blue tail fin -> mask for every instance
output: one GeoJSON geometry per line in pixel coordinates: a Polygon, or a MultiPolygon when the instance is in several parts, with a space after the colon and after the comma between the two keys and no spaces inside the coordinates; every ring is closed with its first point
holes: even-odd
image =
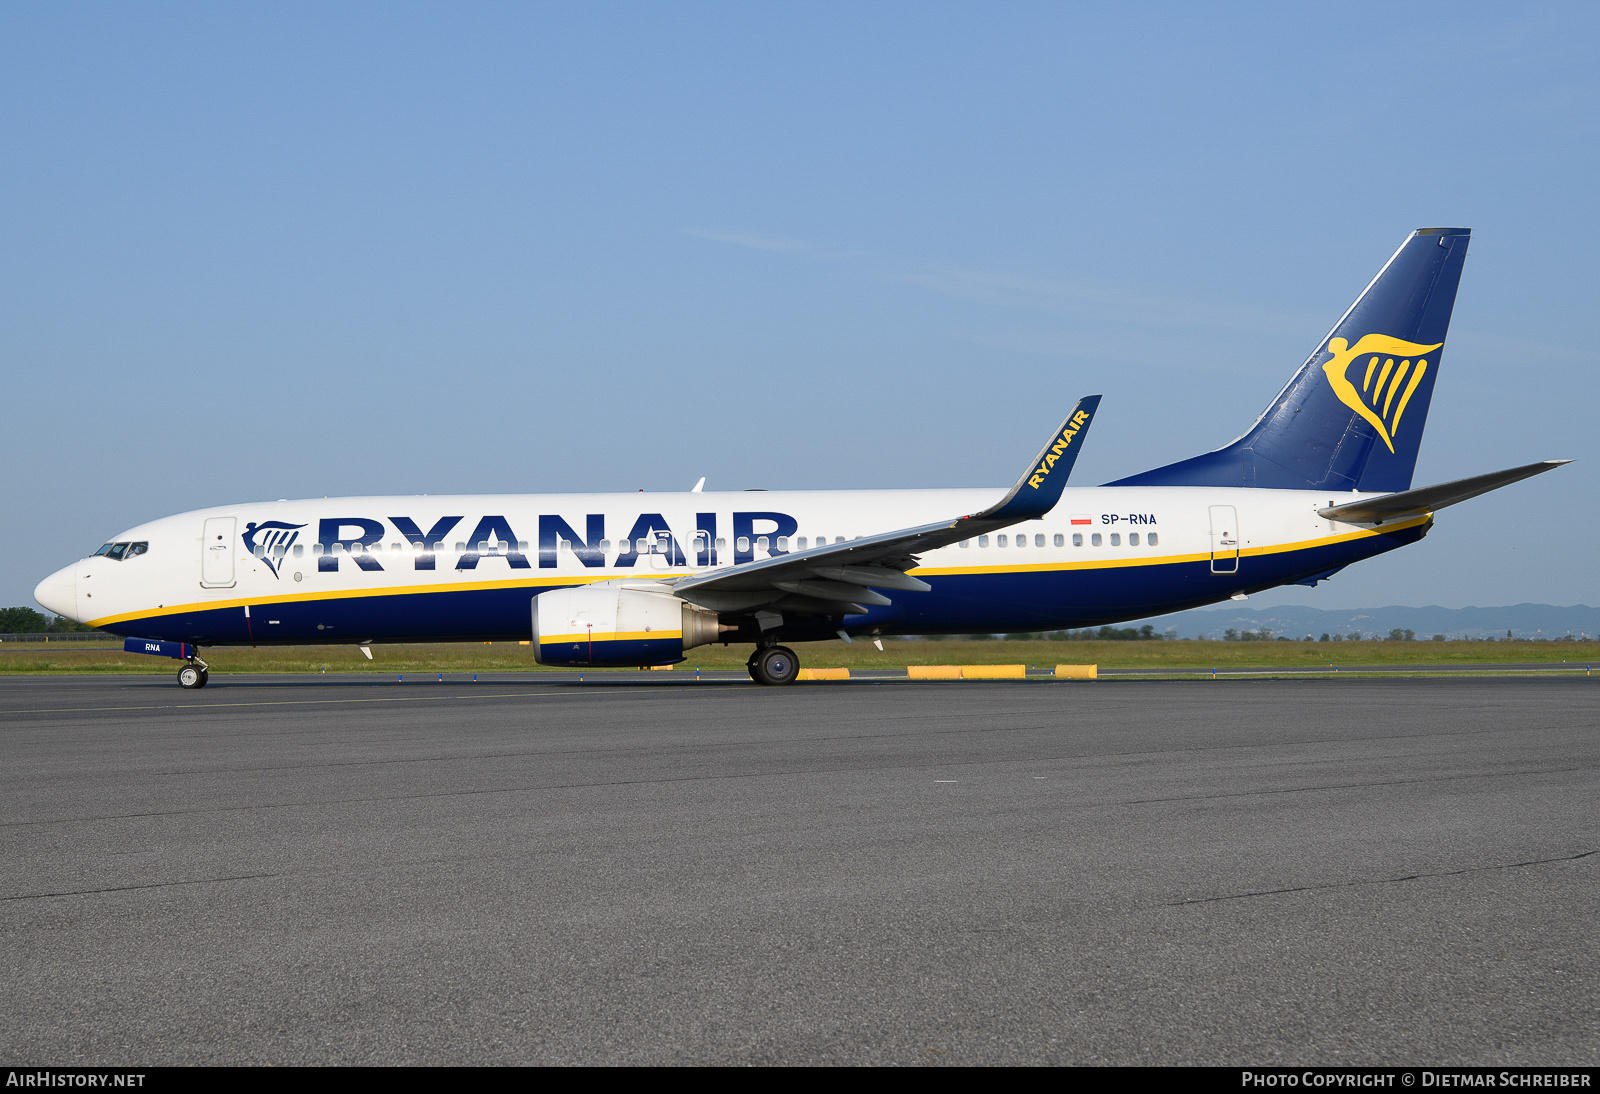
{"type": "Polygon", "coordinates": [[[1245,436],[1218,450],[1113,482],[1107,485],[1214,486],[1376,491],[1399,491],[1409,489],[1470,236],[1470,229],[1436,228],[1414,231],[1245,436]]]}

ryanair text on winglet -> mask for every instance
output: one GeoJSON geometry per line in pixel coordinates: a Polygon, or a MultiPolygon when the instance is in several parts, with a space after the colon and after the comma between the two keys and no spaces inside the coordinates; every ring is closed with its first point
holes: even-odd
{"type": "Polygon", "coordinates": [[[1056,462],[1070,445],[1077,434],[1087,424],[1088,416],[1085,411],[1078,411],[1072,417],[1060,435],[1052,444],[1043,458],[1039,467],[1032,473],[1027,481],[1029,486],[1036,489],[1040,487],[1044,479],[1050,472],[1056,462]]]}

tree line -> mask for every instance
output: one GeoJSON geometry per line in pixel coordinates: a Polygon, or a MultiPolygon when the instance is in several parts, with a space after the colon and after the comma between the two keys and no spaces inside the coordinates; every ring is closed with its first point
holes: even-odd
{"type": "Polygon", "coordinates": [[[95,628],[58,616],[46,614],[25,606],[0,608],[0,634],[48,634],[93,632],[95,628]]]}
{"type": "Polygon", "coordinates": [[[931,635],[923,636],[918,640],[937,641],[1136,641],[1163,640],[1176,638],[1175,628],[1164,634],[1156,633],[1152,625],[1147,624],[1138,628],[1103,626],[1099,628],[1070,629],[1045,632],[1013,632],[1001,634],[931,635]]]}

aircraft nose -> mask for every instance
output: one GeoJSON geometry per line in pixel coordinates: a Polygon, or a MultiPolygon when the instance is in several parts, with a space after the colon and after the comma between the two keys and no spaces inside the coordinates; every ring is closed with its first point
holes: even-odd
{"type": "Polygon", "coordinates": [[[34,591],[34,600],[54,614],[78,621],[76,582],[76,564],[57,571],[40,582],[34,591]]]}

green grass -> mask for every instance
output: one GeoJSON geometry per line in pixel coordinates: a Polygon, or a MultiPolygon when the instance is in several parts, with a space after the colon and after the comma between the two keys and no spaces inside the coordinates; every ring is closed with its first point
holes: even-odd
{"type": "MultiPolygon", "coordinates": [[[[911,664],[1025,664],[1045,669],[1060,663],[1099,665],[1101,669],[1164,669],[1177,673],[1230,669],[1323,668],[1331,665],[1445,665],[1462,667],[1501,663],[1600,664],[1600,644],[1589,642],[1368,642],[1350,643],[1218,642],[885,641],[882,653],[864,639],[848,645],[839,641],[795,644],[803,666],[863,669],[902,669],[911,664]]],[[[324,646],[203,649],[202,654],[215,673],[257,673],[372,672],[382,673],[546,671],[534,662],[530,646],[501,643],[376,645],[370,662],[354,646],[324,646]]],[[[0,674],[174,674],[176,661],[106,649],[75,649],[57,645],[21,648],[8,643],[0,653],[0,674]]],[[[699,647],[676,669],[742,669],[751,646],[699,647]]]]}

